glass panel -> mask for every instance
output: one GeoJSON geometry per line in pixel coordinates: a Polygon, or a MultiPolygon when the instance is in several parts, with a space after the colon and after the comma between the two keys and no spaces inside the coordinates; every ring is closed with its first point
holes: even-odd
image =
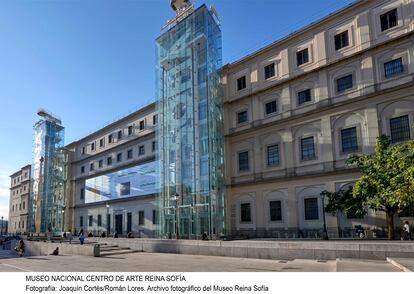
{"type": "Polygon", "coordinates": [[[277,144],[270,146],[267,147],[267,165],[269,166],[278,165],[279,163],[279,145],[277,144]]]}
{"type": "MultiPolygon", "coordinates": [[[[205,231],[212,239],[224,234],[224,168],[223,109],[222,92],[220,87],[221,51],[221,30],[206,6],[202,6],[160,35],[157,40],[157,114],[159,121],[156,130],[158,145],[158,151],[156,155],[159,160],[160,176],[160,193],[158,199],[159,219],[158,232],[160,237],[173,237],[200,239],[205,231]]],[[[246,88],[246,77],[237,81],[237,88],[246,88]]]]}
{"type": "Polygon", "coordinates": [[[335,35],[334,40],[335,38],[335,50],[338,50],[345,47],[349,45],[348,31],[346,31],[339,34],[335,35]]]}
{"type": "Polygon", "coordinates": [[[272,101],[267,103],[266,103],[265,107],[266,109],[266,113],[267,115],[277,112],[277,103],[276,101],[272,101]]]}
{"type": "Polygon", "coordinates": [[[240,124],[248,121],[248,118],[247,111],[243,111],[238,113],[237,114],[237,123],[240,124]]]}
{"type": "Polygon", "coordinates": [[[337,92],[341,92],[347,90],[347,89],[351,89],[353,86],[353,80],[352,75],[350,75],[337,79],[337,92]]]}
{"type": "Polygon", "coordinates": [[[240,152],[239,155],[239,171],[244,171],[249,170],[249,162],[248,153],[247,151],[245,152],[240,152]]]}
{"type": "Polygon", "coordinates": [[[308,89],[298,92],[298,103],[299,105],[304,103],[307,102],[311,101],[311,89],[308,89]]]}
{"type": "Polygon", "coordinates": [[[403,67],[402,58],[400,58],[384,63],[384,69],[385,77],[390,77],[396,75],[397,75],[403,72],[403,67]]]}
{"type": "Polygon", "coordinates": [[[405,141],[410,139],[410,128],[408,115],[390,119],[390,123],[391,139],[392,143],[396,143],[405,141]]]}
{"type": "Polygon", "coordinates": [[[66,207],[65,198],[65,188],[67,173],[67,153],[63,150],[64,144],[64,127],[56,120],[46,118],[39,121],[34,127],[34,152],[33,175],[33,190],[30,196],[29,207],[29,222],[28,226],[29,231],[39,233],[51,232],[58,233],[62,232],[64,224],[64,215],[66,207]]]}
{"type": "Polygon", "coordinates": [[[270,201],[269,205],[270,209],[270,220],[273,221],[281,221],[282,219],[281,202],[282,201],[270,201]]]}
{"type": "Polygon", "coordinates": [[[241,222],[251,222],[251,207],[250,203],[242,203],[241,206],[241,222]]]}
{"type": "Polygon", "coordinates": [[[158,162],[152,162],[140,165],[100,176],[88,179],[85,182],[86,192],[85,203],[90,203],[109,200],[124,197],[149,195],[158,193],[156,167],[158,162]]]}
{"type": "Polygon", "coordinates": [[[310,160],[315,159],[315,158],[314,137],[307,137],[309,138],[305,138],[301,139],[301,146],[302,160],[310,160]]]}
{"type": "Polygon", "coordinates": [[[343,152],[345,153],[350,152],[354,152],[358,150],[357,130],[356,127],[351,127],[353,128],[349,128],[341,130],[342,151],[343,152]]]}
{"type": "Polygon", "coordinates": [[[318,203],[318,199],[316,198],[309,198],[304,200],[305,208],[305,220],[318,220],[319,218],[318,203]]]}
{"type": "Polygon", "coordinates": [[[275,65],[273,62],[272,64],[265,66],[264,71],[265,75],[265,79],[268,79],[274,76],[275,76],[275,65]]]}

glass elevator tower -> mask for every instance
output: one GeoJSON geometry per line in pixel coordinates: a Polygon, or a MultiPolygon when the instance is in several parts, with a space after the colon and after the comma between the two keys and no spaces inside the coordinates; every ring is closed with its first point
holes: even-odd
{"type": "Polygon", "coordinates": [[[66,155],[63,149],[64,145],[64,128],[61,124],[60,120],[41,110],[38,114],[43,118],[34,125],[34,152],[33,175],[33,187],[30,199],[30,224],[31,232],[36,233],[58,233],[62,232],[64,225],[65,201],[65,187],[64,189],[66,174],[66,155]]]}
{"type": "Polygon", "coordinates": [[[171,1],[172,8],[177,12],[177,16],[166,25],[167,29],[156,41],[157,47],[157,113],[159,118],[156,131],[158,143],[157,157],[160,170],[159,219],[159,237],[166,238],[200,239],[205,232],[213,239],[225,234],[224,165],[223,112],[223,104],[220,86],[220,71],[222,64],[221,41],[221,31],[214,9],[209,9],[204,5],[195,10],[189,1],[171,1]]]}

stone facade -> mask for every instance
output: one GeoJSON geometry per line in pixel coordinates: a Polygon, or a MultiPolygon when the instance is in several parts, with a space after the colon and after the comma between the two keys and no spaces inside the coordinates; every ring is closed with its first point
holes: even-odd
{"type": "Polygon", "coordinates": [[[29,200],[31,189],[31,166],[27,165],[16,172],[10,176],[11,180],[10,197],[9,210],[8,233],[11,234],[27,234],[29,207],[29,200]]]}
{"type": "MultiPolygon", "coordinates": [[[[414,1],[360,1],[238,61],[223,67],[223,80],[225,98],[227,211],[228,230],[234,235],[247,235],[253,237],[320,237],[323,225],[323,216],[321,190],[335,191],[350,185],[361,176],[355,168],[346,166],[345,161],[351,153],[372,153],[377,137],[382,134],[392,136],[396,142],[400,139],[395,128],[406,127],[403,139],[414,138],[413,126],[414,120],[413,71],[413,29],[414,1]],[[396,127],[397,121],[404,121],[403,125],[396,127]]],[[[362,220],[340,215],[326,215],[328,234],[336,237],[341,230],[344,237],[352,236],[355,225],[362,225],[378,236],[384,236],[385,218],[383,213],[371,211],[362,220]]]]}
{"type": "Polygon", "coordinates": [[[111,173],[150,162],[155,161],[155,127],[157,120],[155,113],[155,105],[151,104],[85,137],[66,146],[69,153],[70,162],[69,167],[69,179],[67,187],[69,212],[66,216],[65,223],[65,230],[78,231],[83,228],[85,232],[91,232],[95,235],[107,232],[108,222],[108,214],[110,215],[109,226],[111,235],[115,229],[115,217],[122,215],[122,234],[127,234],[127,228],[128,216],[132,224],[131,228],[135,235],[146,236],[153,236],[155,232],[155,223],[153,219],[155,207],[155,195],[145,195],[145,197],[130,197],[92,203],[85,203],[85,181],[98,176],[107,175],[111,173]],[[139,223],[139,213],[144,215],[144,221],[139,223]]]}

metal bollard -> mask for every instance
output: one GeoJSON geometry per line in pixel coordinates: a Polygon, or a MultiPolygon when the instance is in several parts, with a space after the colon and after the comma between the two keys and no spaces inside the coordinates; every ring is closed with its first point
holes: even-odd
{"type": "Polygon", "coordinates": [[[94,257],[100,257],[100,244],[94,244],[93,253],[94,257]]]}

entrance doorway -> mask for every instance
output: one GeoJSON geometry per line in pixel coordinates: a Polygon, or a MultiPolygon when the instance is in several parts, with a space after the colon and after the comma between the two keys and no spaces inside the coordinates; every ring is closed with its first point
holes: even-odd
{"type": "Polygon", "coordinates": [[[115,228],[116,234],[117,232],[120,236],[123,232],[123,215],[121,214],[117,214],[119,215],[115,215],[115,228]]]}

